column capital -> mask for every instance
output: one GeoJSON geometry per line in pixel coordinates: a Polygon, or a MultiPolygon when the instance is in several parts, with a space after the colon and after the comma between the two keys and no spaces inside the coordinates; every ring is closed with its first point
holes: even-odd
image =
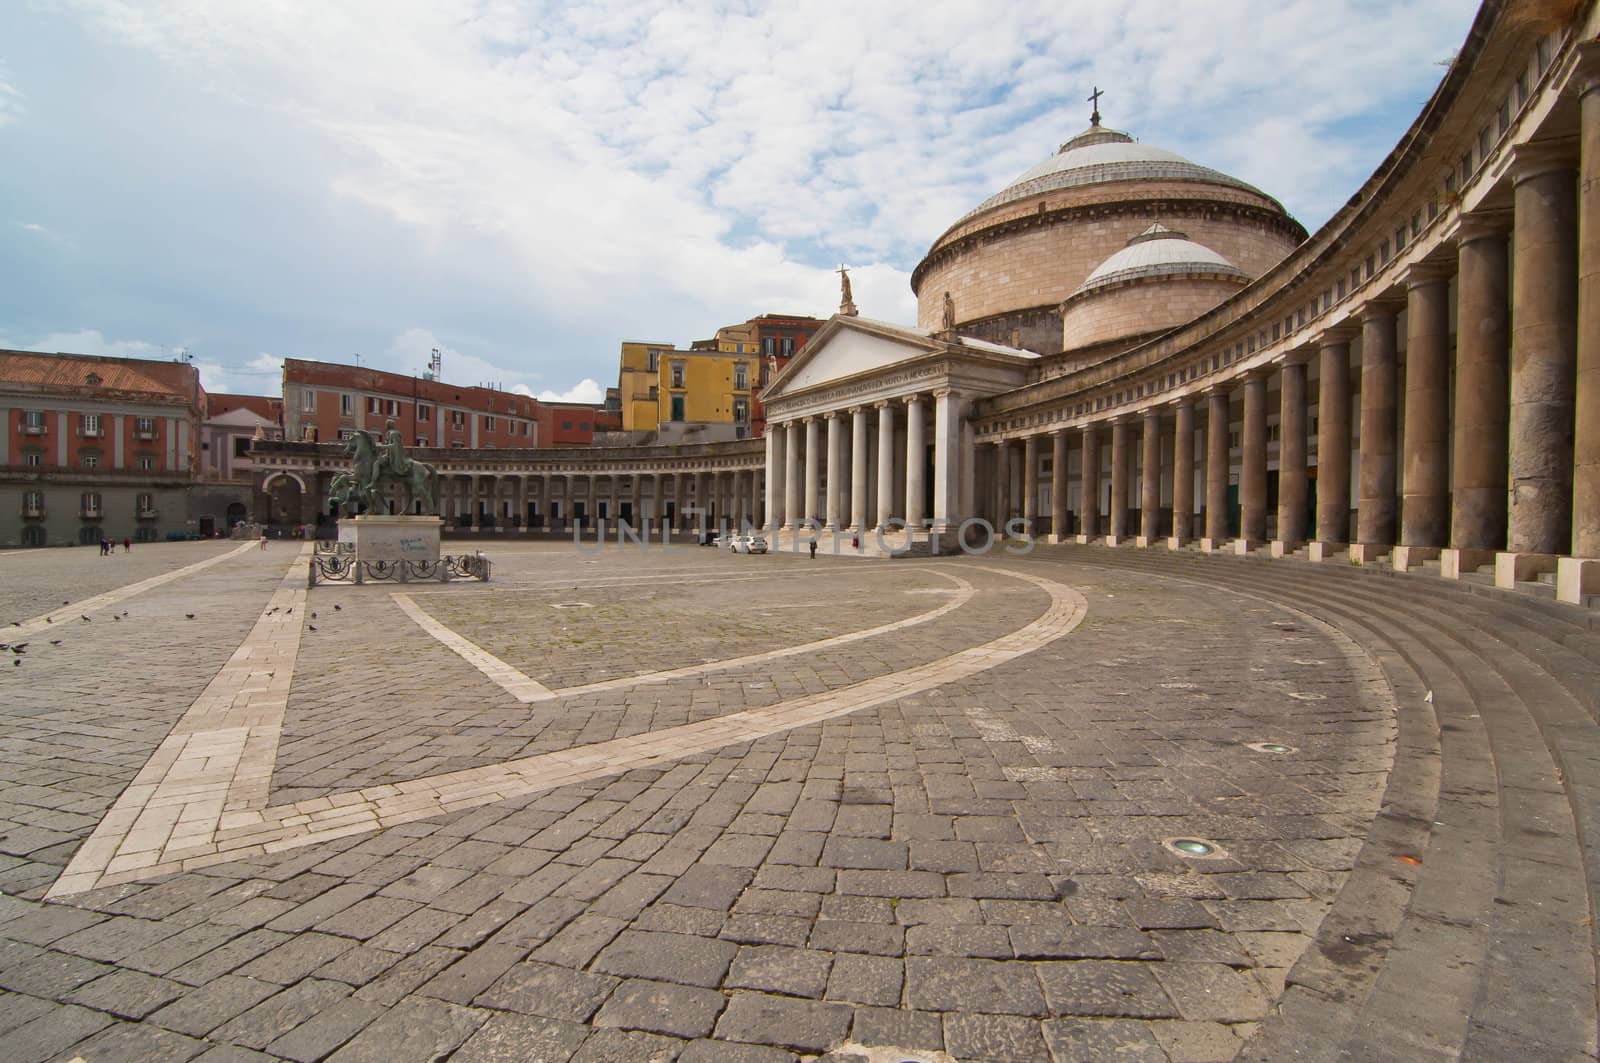
{"type": "Polygon", "coordinates": [[[1563,89],[1575,86],[1579,100],[1595,89],[1600,89],[1600,41],[1591,40],[1577,44],[1575,48],[1575,61],[1563,89]]]}
{"type": "Polygon", "coordinates": [[[1401,273],[1399,279],[1408,291],[1419,287],[1446,284],[1455,273],[1454,264],[1427,260],[1423,260],[1406,267],[1401,273]]]}
{"type": "Polygon", "coordinates": [[[1384,299],[1375,299],[1365,302],[1356,315],[1363,325],[1370,321],[1396,318],[1403,307],[1401,303],[1384,299]]]}
{"type": "Polygon", "coordinates": [[[914,394],[903,396],[902,400],[907,406],[924,401],[924,396],[920,393],[914,393],[914,394]]]}
{"type": "Polygon", "coordinates": [[[1162,407],[1158,405],[1145,408],[1142,412],[1142,417],[1147,423],[1152,420],[1158,420],[1163,416],[1162,407]]]}
{"type": "Polygon", "coordinates": [[[1348,348],[1350,341],[1358,334],[1358,330],[1353,326],[1331,328],[1325,331],[1318,341],[1316,345],[1319,352],[1334,348],[1343,347],[1348,348]]]}
{"type": "Polygon", "coordinates": [[[1510,211],[1476,211],[1460,214],[1453,226],[1444,233],[1446,239],[1454,239],[1459,246],[1478,240],[1491,238],[1506,239],[1513,223],[1510,211]]]}
{"type": "Polygon", "coordinates": [[[853,417],[866,411],[867,405],[859,404],[848,407],[848,413],[853,417]]]}
{"type": "Polygon", "coordinates": [[[1578,165],[1578,145],[1576,136],[1570,136],[1554,139],[1537,141],[1514,145],[1511,150],[1510,173],[1515,184],[1553,172],[1568,170],[1576,172],[1578,165]]]}
{"type": "Polygon", "coordinates": [[[872,403],[873,407],[880,410],[891,408],[897,404],[897,400],[889,399],[882,399],[872,403]]]}

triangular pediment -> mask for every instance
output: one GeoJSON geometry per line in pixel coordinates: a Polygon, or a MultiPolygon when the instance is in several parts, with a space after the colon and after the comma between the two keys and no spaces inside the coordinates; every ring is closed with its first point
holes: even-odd
{"type": "Polygon", "coordinates": [[[941,346],[918,331],[850,318],[836,317],[828,323],[784,369],[773,382],[766,395],[767,400],[905,363],[940,351],[941,346]]]}

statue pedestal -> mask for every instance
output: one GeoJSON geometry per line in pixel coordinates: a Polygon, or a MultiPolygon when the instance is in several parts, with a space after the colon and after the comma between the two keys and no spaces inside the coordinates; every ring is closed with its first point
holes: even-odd
{"type": "Polygon", "coordinates": [[[338,542],[352,544],[356,561],[403,561],[437,563],[440,558],[440,542],[443,520],[437,516],[363,515],[338,520],[338,542]]]}

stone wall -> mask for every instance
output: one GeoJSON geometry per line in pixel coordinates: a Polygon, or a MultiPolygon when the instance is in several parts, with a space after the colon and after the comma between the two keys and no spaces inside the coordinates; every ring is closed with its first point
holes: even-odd
{"type": "Polygon", "coordinates": [[[1169,276],[1140,280],[1096,290],[1071,302],[1064,310],[1062,344],[1066,351],[1115,339],[1179,326],[1202,314],[1238,291],[1242,285],[1237,279],[1169,276]]]}

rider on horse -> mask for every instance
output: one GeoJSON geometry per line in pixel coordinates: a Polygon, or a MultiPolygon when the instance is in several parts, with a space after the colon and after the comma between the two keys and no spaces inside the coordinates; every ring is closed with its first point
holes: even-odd
{"type": "Polygon", "coordinates": [[[384,442],[373,463],[369,473],[367,486],[370,491],[375,487],[383,471],[387,470],[394,477],[402,480],[410,476],[412,464],[412,459],[405,454],[402,434],[395,426],[394,422],[391,418],[386,423],[384,442]]]}

